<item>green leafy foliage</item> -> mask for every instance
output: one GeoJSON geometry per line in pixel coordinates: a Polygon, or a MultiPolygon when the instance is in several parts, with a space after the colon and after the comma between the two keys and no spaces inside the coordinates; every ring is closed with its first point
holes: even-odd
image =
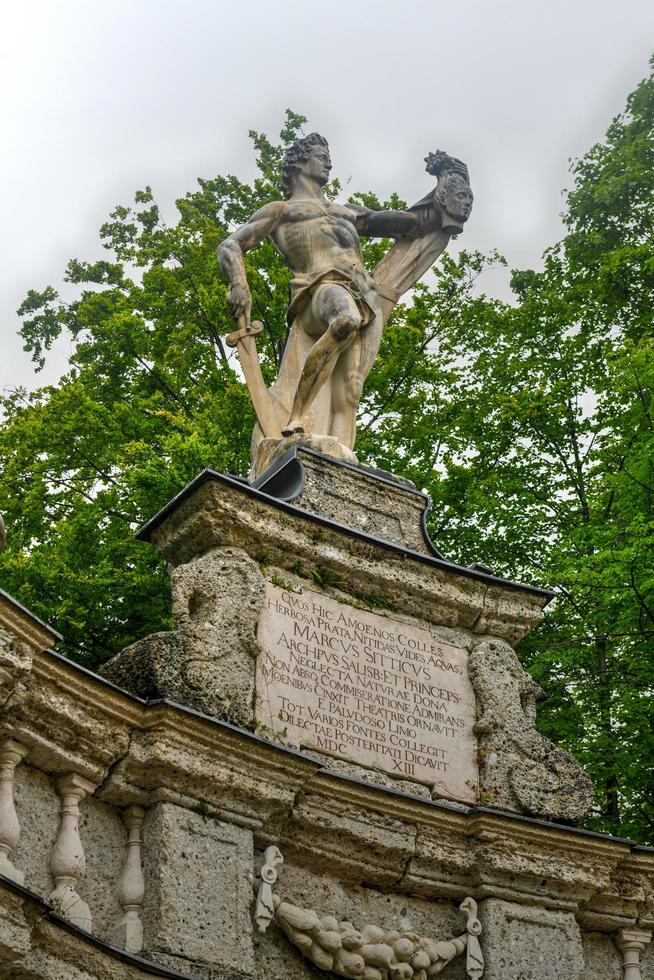
{"type": "MultiPolygon", "coordinates": [[[[654,76],[648,76],[600,143],[572,167],[574,185],[567,198],[565,239],[546,254],[543,272],[513,271],[514,304],[480,295],[479,278],[500,256],[464,252],[445,258],[392,314],[361,402],[357,451],[360,458],[412,479],[432,495],[431,533],[440,550],[462,564],[481,559],[498,574],[554,588],[558,594],[541,625],[517,650],[548,696],[538,723],[545,733],[580,757],[594,779],[597,799],[588,826],[654,841],[654,775],[645,760],[653,758],[654,528],[653,318],[650,300],[654,275],[654,76]]],[[[231,176],[199,181],[199,188],[177,201],[178,221],[167,227],[149,187],[128,207],[117,207],[100,230],[108,261],[69,263],[65,278],[78,294],[66,303],[52,287],[29,293],[21,309],[24,341],[39,368],[55,340],[65,331],[73,344],[69,370],[56,388],[6,393],[2,401],[0,505],[10,530],[9,545],[1,560],[3,586],[61,630],[68,655],[93,667],[136,638],[169,625],[169,592],[165,570],[132,534],[205,466],[246,474],[253,412],[233,357],[221,339],[232,329],[216,257],[217,244],[261,205],[279,196],[278,173],[284,149],[301,131],[306,119],[289,111],[278,143],[251,132],[260,174],[250,186],[231,176]]],[[[245,257],[255,317],[265,324],[258,343],[265,378],[274,379],[285,346],[289,273],[274,245],[267,241],[245,257]]],[[[364,260],[372,269],[391,243],[363,242],[364,260]]],[[[368,192],[353,199],[372,207],[402,207],[398,197],[382,203],[368,192]]]]}

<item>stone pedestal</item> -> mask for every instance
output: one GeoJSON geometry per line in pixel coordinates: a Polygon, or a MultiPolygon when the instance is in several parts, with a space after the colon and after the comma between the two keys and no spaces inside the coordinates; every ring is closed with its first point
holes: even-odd
{"type": "Polygon", "coordinates": [[[140,532],[170,565],[176,633],[136,643],[103,669],[104,676],[146,698],[157,691],[174,700],[251,729],[277,742],[320,753],[328,765],[368,780],[414,792],[466,804],[481,803],[549,819],[580,820],[590,803],[591,783],[575,761],[539,734],[534,727],[537,687],[524,672],[512,648],[539,621],[550,592],[496,577],[479,563],[465,568],[442,558],[425,531],[429,499],[407,481],[296,446],[252,485],[207,470],[140,532]]]}
{"type": "Polygon", "coordinates": [[[571,757],[539,734],[534,725],[538,688],[521,667],[513,646],[540,620],[549,592],[492,576],[483,566],[461,567],[441,557],[425,535],[426,497],[404,482],[297,447],[258,487],[207,470],[142,531],[170,566],[175,629],[133,643],[95,676],[45,648],[54,635],[0,595],[0,683],[5,693],[0,732],[12,753],[4,787],[4,847],[25,881],[0,876],[0,962],[9,977],[140,980],[153,975],[211,980],[310,980],[318,974],[372,980],[426,980],[437,973],[453,980],[622,980],[654,980],[650,939],[654,918],[654,850],[569,826],[582,818],[590,798],[589,778],[571,757]],[[84,861],[88,869],[79,886],[87,916],[71,916],[62,902],[47,904],[53,883],[75,889],[84,861]]]}
{"type": "Polygon", "coordinates": [[[253,482],[252,486],[277,499],[292,503],[301,509],[332,520],[341,525],[356,528],[372,537],[402,545],[407,549],[442,557],[431,541],[427,532],[426,519],[431,505],[428,495],[418,490],[412,482],[366,465],[336,460],[299,444],[285,453],[278,461],[253,482]]]}

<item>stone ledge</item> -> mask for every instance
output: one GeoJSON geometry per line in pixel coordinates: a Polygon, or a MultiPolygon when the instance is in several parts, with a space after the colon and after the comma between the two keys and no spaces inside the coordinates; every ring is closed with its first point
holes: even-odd
{"type": "Polygon", "coordinates": [[[135,980],[153,976],[175,980],[197,980],[197,976],[178,971],[119,949],[80,929],[65,918],[57,914],[52,906],[40,896],[0,875],[0,963],[4,961],[1,956],[6,922],[10,916],[14,930],[20,929],[24,939],[22,947],[13,946],[14,956],[13,963],[35,980],[50,980],[56,968],[59,976],[73,976],[71,969],[79,970],[81,975],[103,977],[110,976],[105,957],[114,962],[109,969],[112,980],[135,980]]]}
{"type": "Polygon", "coordinates": [[[0,619],[17,637],[36,649],[45,650],[57,641],[62,639],[61,635],[55,630],[32,613],[6,592],[0,588],[0,619]]]}
{"type": "Polygon", "coordinates": [[[374,593],[387,598],[401,611],[441,625],[462,627],[481,635],[488,633],[515,644],[540,621],[544,607],[554,595],[550,591],[506,580],[383,540],[266,495],[236,479],[206,470],[139,531],[138,538],[152,543],[161,557],[176,567],[189,562],[216,547],[240,547],[256,560],[261,558],[282,569],[302,563],[310,567],[328,568],[336,577],[347,583],[349,592],[374,593]]]}
{"type": "Polygon", "coordinates": [[[418,798],[324,769],[320,762],[299,751],[283,747],[234,726],[168,702],[144,702],[57,655],[49,652],[36,655],[27,697],[20,710],[4,712],[3,731],[19,733],[29,750],[27,762],[53,775],[74,769],[101,784],[95,796],[114,807],[168,801],[252,830],[258,848],[274,842],[315,869],[356,884],[393,888],[399,893],[435,899],[468,893],[480,898],[490,895],[520,903],[573,911],[597,928],[612,929],[650,922],[654,915],[654,849],[591,832],[481,807],[462,807],[418,798]],[[84,754],[79,747],[95,754],[83,769],[84,754]]]}

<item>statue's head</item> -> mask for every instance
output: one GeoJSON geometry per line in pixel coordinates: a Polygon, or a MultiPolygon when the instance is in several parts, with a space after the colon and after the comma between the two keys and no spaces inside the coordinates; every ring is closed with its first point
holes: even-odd
{"type": "Polygon", "coordinates": [[[285,197],[290,198],[295,178],[300,172],[313,178],[322,186],[328,182],[331,164],[327,140],[318,133],[312,133],[305,137],[297,140],[288,149],[283,159],[281,168],[282,178],[282,190],[285,197]]]}
{"type": "Polygon", "coordinates": [[[438,181],[435,193],[435,200],[443,212],[443,229],[455,233],[462,231],[462,226],[468,219],[472,210],[473,196],[469,181],[468,169],[464,163],[456,158],[451,157],[442,151],[436,151],[425,158],[427,172],[438,177],[438,181]]]}
{"type": "Polygon", "coordinates": [[[454,218],[462,222],[467,221],[472,210],[473,196],[469,183],[458,173],[454,171],[446,171],[439,179],[436,191],[436,198],[446,212],[454,218]]]}

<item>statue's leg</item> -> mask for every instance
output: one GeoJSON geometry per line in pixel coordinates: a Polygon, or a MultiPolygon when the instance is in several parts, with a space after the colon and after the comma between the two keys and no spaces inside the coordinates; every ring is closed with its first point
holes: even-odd
{"type": "Polygon", "coordinates": [[[307,356],[296,390],[290,421],[282,431],[284,435],[305,431],[306,425],[305,418],[318,392],[329,381],[340,356],[354,342],[361,325],[361,316],[351,293],[339,284],[325,283],[317,288],[312,299],[311,307],[304,316],[311,316],[311,332],[321,330],[321,335],[307,356]]]}
{"type": "Polygon", "coordinates": [[[378,310],[375,319],[359,331],[353,344],[341,354],[334,372],[332,387],[333,391],[332,404],[332,423],[330,433],[348,448],[353,449],[356,436],[356,414],[365,380],[372,367],[378,352],[383,328],[382,310],[378,310]]]}

